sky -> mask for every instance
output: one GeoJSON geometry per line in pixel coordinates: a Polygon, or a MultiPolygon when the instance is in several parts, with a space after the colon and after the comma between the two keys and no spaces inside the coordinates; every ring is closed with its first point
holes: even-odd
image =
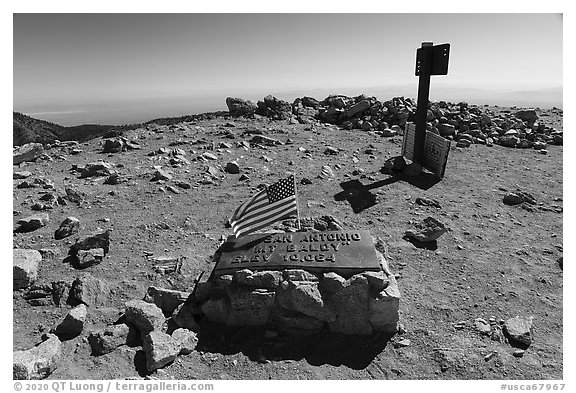
{"type": "Polygon", "coordinates": [[[502,90],[535,90],[562,87],[562,15],[550,13],[520,14],[375,13],[351,14],[17,14],[13,14],[13,110],[38,113],[83,112],[87,107],[100,108],[119,102],[140,102],[194,96],[217,97],[222,108],[226,96],[259,97],[269,94],[286,95],[317,91],[320,99],[324,93],[357,92],[376,87],[411,86],[416,96],[417,79],[414,75],[416,49],[425,41],[451,44],[449,72],[447,76],[433,77],[433,87],[502,90]]]}

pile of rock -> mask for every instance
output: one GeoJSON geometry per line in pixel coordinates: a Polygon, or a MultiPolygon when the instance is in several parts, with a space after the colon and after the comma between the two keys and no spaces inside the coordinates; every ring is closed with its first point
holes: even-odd
{"type": "MultiPolygon", "coordinates": [[[[230,114],[247,116],[260,115],[279,120],[295,118],[299,122],[305,124],[319,121],[338,125],[345,129],[358,129],[376,132],[382,136],[390,137],[402,133],[406,128],[406,122],[415,122],[416,104],[411,98],[397,97],[387,101],[380,101],[374,97],[363,95],[352,97],[341,95],[332,95],[321,101],[308,97],[296,98],[292,104],[269,95],[255,105],[249,101],[230,97],[226,100],[230,114]]],[[[473,144],[498,145],[516,148],[533,148],[544,152],[548,144],[563,145],[563,133],[545,125],[534,109],[519,110],[513,113],[508,111],[497,114],[463,102],[455,104],[443,101],[430,102],[427,113],[427,129],[446,138],[457,140],[457,147],[467,147],[473,144]]]]}
{"type": "Polygon", "coordinates": [[[344,277],[334,272],[314,274],[305,270],[295,269],[253,271],[245,269],[236,271],[232,274],[214,274],[207,281],[198,283],[193,294],[184,305],[182,310],[188,309],[190,313],[198,313],[215,322],[230,326],[272,326],[282,331],[300,334],[314,334],[326,329],[331,332],[353,335],[369,335],[376,331],[394,333],[397,329],[400,293],[394,276],[390,274],[383,256],[379,255],[382,267],[380,271],[368,271],[348,277],[344,277]]]}

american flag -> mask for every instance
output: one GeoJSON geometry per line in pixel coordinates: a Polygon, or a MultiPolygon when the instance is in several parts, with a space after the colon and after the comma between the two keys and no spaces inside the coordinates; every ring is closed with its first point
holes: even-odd
{"type": "Polygon", "coordinates": [[[240,205],[229,220],[236,238],[254,232],[267,226],[275,222],[298,214],[296,196],[295,179],[292,175],[287,178],[279,181],[267,187],[259,192],[247,201],[240,205]]]}

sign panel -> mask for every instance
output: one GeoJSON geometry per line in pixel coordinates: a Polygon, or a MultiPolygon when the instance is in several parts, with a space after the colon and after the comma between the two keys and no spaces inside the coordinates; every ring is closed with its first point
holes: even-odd
{"type": "MultiPolygon", "coordinates": [[[[426,135],[424,151],[424,160],[421,164],[440,178],[443,178],[445,170],[450,147],[450,141],[436,134],[426,130],[426,135]]],[[[402,149],[402,155],[408,159],[413,161],[413,155],[415,139],[415,133],[416,129],[414,123],[407,123],[407,128],[404,134],[402,149]]]]}
{"type": "Polygon", "coordinates": [[[377,257],[372,238],[367,230],[353,230],[351,231],[301,232],[273,234],[253,234],[236,238],[231,235],[222,246],[214,270],[216,274],[229,273],[239,269],[261,270],[276,270],[296,268],[318,273],[331,271],[351,275],[365,271],[380,271],[380,265],[377,257]]]}
{"type": "Polygon", "coordinates": [[[450,44],[442,44],[433,46],[419,48],[417,49],[416,64],[416,69],[415,76],[426,75],[447,75],[448,73],[449,54],[450,50],[450,44]],[[426,68],[424,62],[425,51],[432,51],[430,58],[431,64],[426,68]]]}

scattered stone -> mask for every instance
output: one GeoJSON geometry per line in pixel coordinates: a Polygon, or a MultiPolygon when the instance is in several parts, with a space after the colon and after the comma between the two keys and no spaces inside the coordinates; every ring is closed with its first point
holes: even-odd
{"type": "Polygon", "coordinates": [[[484,359],[486,362],[493,358],[493,357],[497,355],[497,352],[493,351],[491,352],[484,357],[484,359]]]}
{"type": "Polygon", "coordinates": [[[37,280],[39,265],[42,259],[41,255],[37,250],[25,249],[13,249],[13,289],[17,290],[26,288],[32,285],[37,280]]]}
{"type": "Polygon", "coordinates": [[[164,314],[171,314],[177,309],[180,304],[184,303],[191,293],[179,291],[161,288],[150,286],[147,291],[144,301],[154,304],[161,309],[164,314]]]}
{"type": "Polygon", "coordinates": [[[79,335],[83,330],[87,315],[87,308],[85,304],[80,304],[69,311],[63,321],[54,329],[53,333],[57,335],[61,339],[67,339],[75,337],[79,335]]]}
{"type": "Polygon", "coordinates": [[[146,355],[146,365],[148,371],[154,371],[167,365],[174,361],[181,351],[180,343],[168,334],[156,331],[152,331],[144,336],[142,340],[142,348],[146,355]]]}
{"type": "Polygon", "coordinates": [[[48,333],[46,340],[34,347],[30,349],[22,351],[13,351],[13,380],[34,380],[43,379],[50,375],[58,366],[62,354],[61,347],[61,343],[57,336],[48,333]]]}
{"type": "Polygon", "coordinates": [[[32,176],[32,173],[28,171],[16,171],[14,172],[13,173],[13,179],[16,180],[24,179],[29,177],[32,176]]]}
{"type": "Polygon", "coordinates": [[[228,162],[225,167],[225,172],[232,174],[239,174],[240,172],[240,168],[237,162],[235,161],[231,161],[233,162],[228,162]]]}
{"type": "Polygon", "coordinates": [[[516,349],[513,353],[513,356],[516,357],[523,357],[525,353],[525,350],[520,349],[516,349]]]}
{"type": "Polygon", "coordinates": [[[49,215],[46,213],[38,213],[18,220],[16,224],[20,225],[19,230],[26,231],[32,231],[38,229],[47,225],[49,221],[49,215]]]}
{"type": "Polygon", "coordinates": [[[483,335],[487,335],[488,337],[491,333],[491,328],[490,324],[483,319],[481,318],[476,318],[474,322],[474,326],[476,330],[480,332],[483,335]]]}
{"type": "Polygon", "coordinates": [[[180,350],[179,354],[183,355],[187,355],[193,352],[196,347],[198,340],[196,333],[187,329],[180,328],[175,330],[172,334],[172,338],[179,344],[180,350]]]}
{"type": "Polygon", "coordinates": [[[162,169],[158,169],[154,172],[152,180],[150,181],[164,181],[171,180],[173,177],[165,171],[162,169]]]}
{"type": "Polygon", "coordinates": [[[101,330],[91,332],[88,337],[88,341],[91,346],[93,354],[98,356],[110,353],[120,346],[127,344],[130,328],[125,324],[120,324],[116,325],[111,325],[101,330]]]}
{"type": "Polygon", "coordinates": [[[29,161],[33,161],[35,160],[44,154],[44,149],[42,143],[28,143],[24,145],[17,148],[13,150],[13,165],[17,165],[23,162],[29,161]]]}
{"type": "Polygon", "coordinates": [[[321,173],[319,177],[322,178],[333,178],[336,176],[330,166],[324,165],[321,169],[321,173]]]}
{"type": "Polygon", "coordinates": [[[520,196],[515,193],[509,193],[505,195],[503,199],[503,203],[510,206],[517,205],[523,203],[523,200],[521,196],[520,196]]]}
{"type": "Polygon", "coordinates": [[[108,299],[110,293],[110,289],[106,283],[99,279],[87,273],[82,276],[74,280],[70,289],[68,299],[67,298],[68,303],[74,306],[78,305],[82,303],[90,307],[104,304],[108,299]]]}
{"type": "Polygon", "coordinates": [[[91,235],[83,239],[78,241],[70,247],[69,255],[77,255],[79,250],[90,250],[100,248],[104,251],[104,256],[109,252],[110,242],[110,230],[107,230],[103,232],[98,232],[91,235]]]}
{"type": "Polygon", "coordinates": [[[435,241],[442,235],[448,231],[444,224],[432,217],[428,217],[420,222],[414,224],[417,230],[407,230],[405,233],[405,237],[421,242],[431,242],[435,241]]]}
{"type": "Polygon", "coordinates": [[[273,146],[282,145],[282,142],[276,139],[262,135],[255,135],[251,138],[250,142],[253,144],[269,146],[273,146]]]}
{"type": "Polygon", "coordinates": [[[183,189],[191,189],[191,184],[183,181],[177,181],[173,183],[178,187],[182,188],[183,189]]]}
{"type": "Polygon", "coordinates": [[[79,250],[76,255],[77,260],[74,267],[79,268],[77,269],[82,269],[101,263],[103,259],[105,254],[103,248],[94,248],[96,249],[84,250],[79,250]]]}
{"type": "Polygon", "coordinates": [[[66,196],[65,198],[69,201],[77,204],[81,204],[85,199],[86,198],[86,194],[70,187],[65,187],[66,196]]]}
{"type": "Polygon", "coordinates": [[[532,341],[532,327],[533,317],[524,317],[516,316],[518,317],[511,318],[505,321],[504,326],[504,332],[511,344],[518,345],[522,347],[527,347],[531,345],[532,341]]]}
{"type": "Polygon", "coordinates": [[[141,300],[132,300],[125,303],[126,309],[125,314],[126,318],[126,322],[132,323],[139,331],[142,337],[143,336],[150,332],[161,330],[166,318],[164,316],[161,309],[154,304],[141,300]]]}
{"type": "Polygon", "coordinates": [[[80,173],[80,178],[95,177],[105,177],[111,175],[116,172],[112,169],[114,164],[107,162],[99,161],[97,162],[87,163],[80,173]]]}
{"type": "Polygon", "coordinates": [[[72,235],[78,232],[80,227],[80,222],[77,218],[70,216],[63,220],[59,227],[55,232],[54,237],[57,240],[59,240],[72,235]]]}
{"type": "Polygon", "coordinates": [[[441,208],[441,206],[439,202],[437,200],[420,197],[417,197],[415,201],[417,205],[428,206],[437,208],[441,208]]]}
{"type": "Polygon", "coordinates": [[[339,150],[338,149],[331,146],[327,146],[324,152],[325,155],[335,155],[339,154],[339,150]]]}

